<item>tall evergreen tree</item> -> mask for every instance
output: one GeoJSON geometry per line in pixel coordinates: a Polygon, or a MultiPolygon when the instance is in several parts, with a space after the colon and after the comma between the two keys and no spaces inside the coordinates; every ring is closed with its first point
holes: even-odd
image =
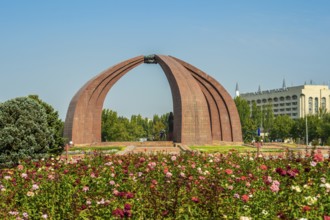
{"type": "Polygon", "coordinates": [[[55,154],[59,154],[63,152],[66,140],[63,136],[64,124],[62,120],[59,117],[58,111],[55,111],[55,110],[52,106],[41,100],[38,96],[39,95],[29,95],[28,97],[30,98],[42,106],[46,113],[48,126],[51,131],[52,135],[54,139],[54,143],[49,146],[50,150],[50,152],[55,154]]]}
{"type": "Polygon", "coordinates": [[[33,99],[25,97],[19,97],[0,104],[0,166],[5,167],[9,167],[17,164],[19,160],[40,158],[49,156],[50,148],[55,144],[53,129],[48,125],[48,118],[45,109],[33,99]]]}

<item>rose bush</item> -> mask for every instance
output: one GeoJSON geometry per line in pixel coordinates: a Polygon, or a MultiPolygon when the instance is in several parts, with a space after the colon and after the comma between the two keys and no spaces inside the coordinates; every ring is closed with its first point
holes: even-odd
{"type": "Polygon", "coordinates": [[[67,161],[53,158],[35,161],[21,161],[17,168],[0,170],[0,219],[119,219],[123,218],[142,219],[292,219],[323,219],[330,214],[330,163],[328,159],[312,156],[303,158],[299,155],[273,158],[256,157],[252,154],[241,155],[234,152],[226,154],[210,154],[186,153],[176,156],[165,154],[133,154],[121,156],[96,154],[92,156],[87,156],[83,159],[67,161]]]}

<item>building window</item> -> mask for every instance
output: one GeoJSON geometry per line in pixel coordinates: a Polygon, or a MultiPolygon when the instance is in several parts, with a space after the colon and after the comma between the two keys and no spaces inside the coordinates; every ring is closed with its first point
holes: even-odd
{"type": "Polygon", "coordinates": [[[292,105],[297,105],[297,102],[292,102],[292,105]]]}
{"type": "Polygon", "coordinates": [[[309,97],[308,104],[309,113],[311,114],[313,109],[312,110],[313,104],[312,106],[313,102],[313,98],[311,97],[309,97]]]}
{"type": "Polygon", "coordinates": [[[260,104],[261,102],[260,98],[259,100],[258,98],[257,103],[260,104]]]}
{"type": "Polygon", "coordinates": [[[290,103],[286,103],[286,106],[290,106],[292,104],[290,103]]]}
{"type": "Polygon", "coordinates": [[[286,111],[291,111],[291,108],[286,108],[286,111]]]}
{"type": "Polygon", "coordinates": [[[290,96],[286,96],[286,100],[291,100],[291,97],[290,96]]]}
{"type": "Polygon", "coordinates": [[[284,97],[280,97],[280,101],[284,101],[284,97]]]}
{"type": "Polygon", "coordinates": [[[327,98],[323,97],[321,99],[321,107],[324,111],[326,108],[326,99],[327,98]]]}
{"type": "Polygon", "coordinates": [[[285,111],[283,110],[285,109],[280,109],[281,112],[285,111]]]}
{"type": "Polygon", "coordinates": [[[265,103],[268,101],[265,99],[263,99],[262,102],[265,103]]]}
{"type": "Polygon", "coordinates": [[[292,116],[297,116],[297,113],[293,113],[292,116]]]}
{"type": "Polygon", "coordinates": [[[293,100],[297,100],[297,95],[293,95],[292,98],[293,100]]]}
{"type": "Polygon", "coordinates": [[[278,102],[278,98],[276,96],[274,99],[274,102],[278,102]]]}
{"type": "Polygon", "coordinates": [[[270,98],[269,97],[268,102],[272,102],[272,98],[270,98]]]}
{"type": "Polygon", "coordinates": [[[281,102],[280,106],[284,106],[286,104],[282,103],[281,102]]]}
{"type": "Polygon", "coordinates": [[[318,98],[315,98],[315,108],[314,112],[317,113],[319,112],[319,109],[318,98]]]}
{"type": "Polygon", "coordinates": [[[274,107],[277,107],[278,105],[279,104],[274,104],[274,107]]]}
{"type": "Polygon", "coordinates": [[[278,109],[274,109],[274,112],[278,112],[278,109]]]}
{"type": "Polygon", "coordinates": [[[294,111],[298,110],[297,109],[297,107],[291,109],[294,111]]]}

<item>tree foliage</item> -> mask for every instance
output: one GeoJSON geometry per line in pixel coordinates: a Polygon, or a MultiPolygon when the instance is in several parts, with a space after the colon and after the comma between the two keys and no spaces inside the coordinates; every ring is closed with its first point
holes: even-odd
{"type": "Polygon", "coordinates": [[[29,95],[28,97],[32,99],[36,102],[42,106],[46,113],[48,126],[51,131],[52,135],[54,139],[54,143],[53,144],[49,146],[50,150],[50,153],[59,154],[63,152],[65,143],[67,141],[63,137],[64,124],[62,120],[59,117],[59,115],[57,111],[55,111],[53,107],[40,99],[37,95],[29,95]]]}
{"type": "Polygon", "coordinates": [[[253,102],[252,105],[251,118],[254,122],[257,127],[260,128],[262,127],[263,113],[261,107],[256,105],[256,102],[253,102]]]}
{"type": "Polygon", "coordinates": [[[293,119],[286,115],[279,115],[275,117],[272,108],[271,103],[262,107],[258,106],[254,101],[251,109],[247,101],[237,96],[234,100],[239,114],[242,127],[243,141],[248,142],[253,139],[255,140],[258,138],[256,132],[257,128],[261,127],[264,133],[268,133],[269,141],[282,140],[290,138],[300,143],[306,143],[306,120],[307,122],[308,138],[309,142],[325,145],[330,145],[330,113],[327,113],[326,109],[320,109],[319,113],[315,115],[309,115],[303,118],[293,119]]]}
{"type": "Polygon", "coordinates": [[[25,97],[19,97],[0,104],[0,166],[5,167],[9,167],[17,164],[19,160],[46,157],[49,152],[50,147],[54,146],[55,142],[52,131],[48,126],[47,115],[45,109],[33,99],[25,97]]]}
{"type": "MultiPolygon", "coordinates": [[[[144,118],[140,115],[132,115],[130,119],[124,117],[118,116],[117,112],[109,109],[104,109],[102,112],[102,141],[136,141],[142,138],[146,138],[149,140],[158,140],[162,139],[160,136],[161,131],[165,131],[165,135],[168,130],[167,119],[169,114],[165,114],[160,116],[154,115],[153,119],[144,118]]],[[[165,137],[164,135],[163,141],[165,137]]]]}
{"type": "Polygon", "coordinates": [[[272,106],[273,105],[269,104],[265,106],[262,113],[262,121],[264,132],[269,133],[272,128],[274,121],[274,115],[273,111],[272,106]]]}
{"type": "Polygon", "coordinates": [[[323,116],[320,124],[319,131],[320,138],[324,144],[330,146],[330,113],[326,113],[328,114],[324,114],[324,116],[323,116]]]}
{"type": "Polygon", "coordinates": [[[250,142],[257,137],[257,124],[251,117],[250,107],[246,100],[245,100],[238,96],[234,99],[240,118],[241,125],[242,129],[242,133],[244,142],[250,142]]]}
{"type": "Polygon", "coordinates": [[[306,134],[306,127],[305,118],[298,118],[300,119],[295,119],[294,122],[293,127],[292,125],[291,135],[293,139],[298,141],[303,140],[305,140],[306,134]]]}
{"type": "Polygon", "coordinates": [[[282,141],[286,139],[291,137],[291,131],[294,124],[294,121],[287,115],[278,115],[274,120],[274,122],[272,128],[269,133],[269,136],[272,140],[281,139],[282,141]]]}

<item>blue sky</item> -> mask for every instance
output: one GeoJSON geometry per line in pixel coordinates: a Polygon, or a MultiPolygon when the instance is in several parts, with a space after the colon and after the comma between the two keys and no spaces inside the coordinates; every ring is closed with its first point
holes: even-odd
{"type": "MultiPolygon", "coordinates": [[[[205,0],[172,0],[106,1],[62,0],[52,1],[36,0],[32,1],[0,0],[0,102],[20,96],[35,94],[55,108],[63,120],[71,99],[81,86],[91,78],[111,66],[138,55],[159,54],[175,56],[201,69],[216,79],[233,95],[237,81],[241,92],[257,91],[259,85],[264,89],[280,88],[284,77],[288,86],[299,85],[311,80],[319,84],[330,83],[330,1],[326,0],[277,0],[269,1],[243,0],[239,1],[205,0]]],[[[141,114],[150,117],[155,113],[162,114],[172,110],[172,100],[169,86],[163,73],[158,65],[148,65],[144,64],[131,71],[118,82],[108,94],[104,107],[114,109],[121,115],[141,114]]]]}

